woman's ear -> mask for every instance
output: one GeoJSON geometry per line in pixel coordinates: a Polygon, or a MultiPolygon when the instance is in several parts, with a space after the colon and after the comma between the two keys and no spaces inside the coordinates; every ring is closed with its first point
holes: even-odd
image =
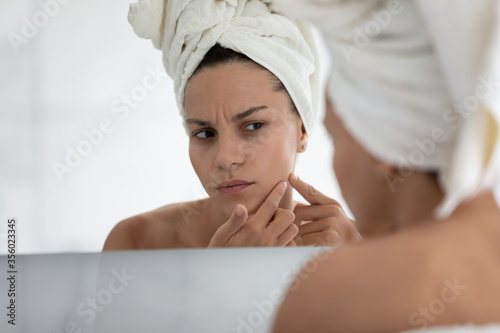
{"type": "Polygon", "coordinates": [[[307,147],[308,139],[307,133],[304,125],[301,120],[300,122],[300,129],[298,137],[298,141],[297,152],[301,153],[306,151],[307,147]]]}
{"type": "Polygon", "coordinates": [[[385,180],[399,173],[399,171],[397,167],[385,162],[381,161],[370,155],[369,156],[369,157],[373,164],[378,177],[381,179],[385,179],[385,180]]]}

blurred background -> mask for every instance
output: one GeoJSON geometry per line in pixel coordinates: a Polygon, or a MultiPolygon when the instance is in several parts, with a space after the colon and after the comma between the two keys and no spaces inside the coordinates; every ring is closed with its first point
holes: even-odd
{"type": "MultiPolygon", "coordinates": [[[[166,76],[161,61],[161,53],[153,48],[151,42],[136,37],[127,21],[128,4],[133,1],[60,0],[0,1],[0,254],[6,253],[7,218],[17,217],[18,253],[85,252],[100,251],[107,235],[115,224],[126,218],[170,203],[200,199],[206,195],[191,166],[187,153],[188,143],[175,102],[172,81],[166,76]]],[[[307,152],[301,155],[295,172],[319,190],[344,204],[331,169],[331,143],[321,124],[321,110],[315,132],[310,139],[307,152]]],[[[326,53],[322,52],[323,64],[327,63],[326,53]]]]}

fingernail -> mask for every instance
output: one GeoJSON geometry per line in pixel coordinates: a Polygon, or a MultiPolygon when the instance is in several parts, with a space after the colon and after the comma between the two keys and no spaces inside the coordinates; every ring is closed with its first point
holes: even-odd
{"type": "Polygon", "coordinates": [[[298,177],[296,177],[298,176],[294,173],[291,174],[291,179],[294,181],[296,181],[298,177]]]}
{"type": "Polygon", "coordinates": [[[281,186],[283,186],[283,190],[286,190],[287,188],[287,184],[289,184],[285,181],[282,183],[285,184],[281,186]]]}
{"type": "Polygon", "coordinates": [[[243,216],[243,209],[239,206],[237,206],[235,210],[235,212],[236,216],[241,217],[243,216]]]}

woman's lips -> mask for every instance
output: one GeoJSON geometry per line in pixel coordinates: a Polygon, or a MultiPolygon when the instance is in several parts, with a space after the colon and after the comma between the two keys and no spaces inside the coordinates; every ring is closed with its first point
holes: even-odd
{"type": "Polygon", "coordinates": [[[224,194],[234,194],[239,192],[254,184],[253,182],[249,182],[241,180],[230,180],[232,181],[227,181],[223,182],[217,186],[217,190],[224,194]]]}

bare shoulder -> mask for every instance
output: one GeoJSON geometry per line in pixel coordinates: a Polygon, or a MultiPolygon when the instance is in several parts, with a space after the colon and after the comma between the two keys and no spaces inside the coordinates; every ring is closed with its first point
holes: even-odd
{"type": "Polygon", "coordinates": [[[108,236],[103,248],[104,251],[113,250],[150,249],[173,248],[182,247],[182,236],[186,231],[186,219],[189,215],[195,202],[184,202],[167,205],[151,211],[128,218],[116,224],[108,236]]]}
{"type": "MultiPolygon", "coordinates": [[[[275,332],[327,331],[350,332],[364,332],[377,331],[392,332],[456,321],[460,318],[478,319],[484,312],[475,317],[468,304],[487,301],[486,291],[500,294],[500,290],[481,286],[496,286],[494,279],[499,277],[498,265],[484,255],[492,252],[480,230],[466,225],[456,227],[451,220],[449,224],[424,226],[382,238],[365,241],[357,245],[350,245],[333,252],[327,256],[318,256],[309,262],[309,273],[306,266],[292,286],[280,310],[276,321],[275,332]],[[475,272],[479,269],[488,277],[479,281],[475,272]],[[490,271],[492,265],[497,267],[494,272],[490,271]],[[471,265],[477,266],[471,270],[471,265]]],[[[493,303],[498,295],[490,298],[493,303]]]]}

